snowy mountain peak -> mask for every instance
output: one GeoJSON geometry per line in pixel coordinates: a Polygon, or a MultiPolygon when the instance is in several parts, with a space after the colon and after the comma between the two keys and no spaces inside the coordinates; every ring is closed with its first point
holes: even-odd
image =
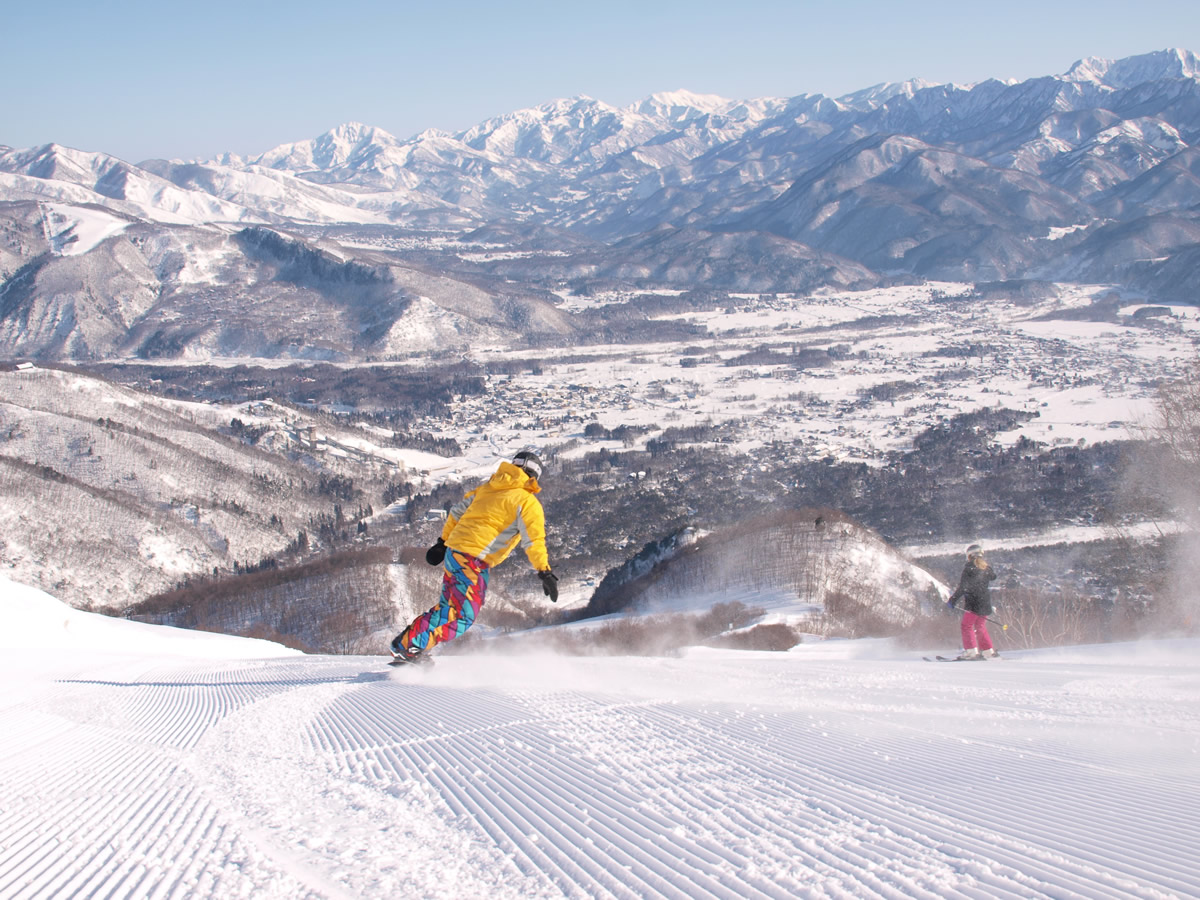
{"type": "Polygon", "coordinates": [[[1148,81],[1163,79],[1200,78],[1200,58],[1193,52],[1182,49],[1168,49],[1117,60],[1090,57],[1077,61],[1063,77],[1066,81],[1091,82],[1114,89],[1129,88],[1148,81]]]}
{"type": "Polygon", "coordinates": [[[253,159],[251,164],[270,168],[297,171],[303,171],[316,169],[327,170],[344,164],[354,156],[359,156],[372,148],[395,147],[401,143],[397,138],[382,129],[356,122],[347,122],[313,139],[281,145],[253,159]]]}
{"type": "Polygon", "coordinates": [[[900,82],[886,82],[838,97],[837,102],[848,108],[867,110],[876,108],[896,97],[911,98],[917,91],[938,86],[937,83],[918,78],[900,82]]]}
{"type": "Polygon", "coordinates": [[[632,111],[645,115],[666,119],[673,122],[680,122],[700,116],[723,112],[735,102],[718,95],[694,93],[683,89],[674,91],[654,93],[649,97],[627,108],[632,111]]]}
{"type": "Polygon", "coordinates": [[[600,117],[622,116],[617,108],[586,95],[578,95],[573,97],[559,98],[541,104],[493,117],[457,135],[463,141],[472,145],[481,137],[515,127],[550,127],[575,126],[600,117]]]}
{"type": "Polygon", "coordinates": [[[429,128],[420,132],[412,138],[412,142],[419,142],[429,140],[441,140],[454,138],[451,132],[436,128],[429,128]]]}
{"type": "Polygon", "coordinates": [[[216,165],[232,168],[243,168],[248,165],[247,160],[240,155],[230,152],[223,152],[211,162],[216,165]]]}
{"type": "MultiPolygon", "coordinates": [[[[122,179],[133,167],[119,159],[101,152],[84,151],[53,143],[36,147],[0,153],[0,171],[48,181],[68,183],[87,187],[109,197],[117,197],[122,179]]],[[[16,199],[10,195],[4,199],[16,199]]]]}
{"type": "Polygon", "coordinates": [[[315,141],[318,145],[351,150],[365,143],[376,141],[395,142],[395,138],[381,129],[358,122],[352,121],[343,124],[319,136],[315,141]]]}
{"type": "Polygon", "coordinates": [[[501,155],[557,164],[591,148],[603,146],[606,152],[618,152],[633,144],[639,117],[632,113],[587,96],[582,95],[553,100],[535,107],[523,109],[487,120],[456,136],[468,147],[501,155]]]}
{"type": "Polygon", "coordinates": [[[353,157],[362,154],[369,149],[377,147],[393,147],[400,143],[394,136],[382,129],[351,121],[318,137],[314,143],[314,161],[320,168],[330,168],[343,164],[353,157]]]}

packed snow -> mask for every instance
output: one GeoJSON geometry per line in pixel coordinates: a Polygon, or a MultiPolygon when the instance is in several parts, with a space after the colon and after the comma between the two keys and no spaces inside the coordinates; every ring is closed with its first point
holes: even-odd
{"type": "Polygon", "coordinates": [[[1200,638],[1022,652],[1003,647],[1005,660],[942,665],[883,641],[821,641],[778,654],[696,649],[679,658],[587,658],[451,655],[411,672],[388,669],[382,657],[308,657],[262,642],[140,625],[75,611],[31,588],[0,580],[5,621],[0,736],[0,896],[7,897],[898,897],[1188,897],[1200,891],[1200,765],[1200,638]]]}
{"type": "Polygon", "coordinates": [[[271,642],[139,623],[75,609],[38,590],[0,577],[0,597],[6,628],[0,635],[0,651],[6,655],[27,652],[60,658],[66,653],[86,653],[95,648],[102,648],[105,654],[127,653],[196,658],[224,658],[243,659],[249,656],[299,655],[294,651],[271,642]]]}
{"type": "Polygon", "coordinates": [[[80,255],[86,253],[105,240],[124,231],[130,224],[129,220],[120,218],[100,209],[89,207],[77,207],[64,204],[47,203],[42,205],[46,212],[44,227],[47,231],[47,237],[54,251],[62,255],[80,255]]]}

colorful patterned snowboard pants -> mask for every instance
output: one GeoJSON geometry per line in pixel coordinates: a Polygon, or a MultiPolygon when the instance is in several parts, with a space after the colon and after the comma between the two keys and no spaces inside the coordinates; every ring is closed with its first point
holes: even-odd
{"type": "Polygon", "coordinates": [[[401,634],[400,641],[405,648],[427,650],[439,643],[452,640],[470,628],[483,605],[488,582],[489,568],[482,560],[448,549],[443,564],[444,571],[440,602],[415,620],[401,634]]]}

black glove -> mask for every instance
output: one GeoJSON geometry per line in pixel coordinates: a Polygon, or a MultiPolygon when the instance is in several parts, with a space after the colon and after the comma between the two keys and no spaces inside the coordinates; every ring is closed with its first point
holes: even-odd
{"type": "Polygon", "coordinates": [[[947,608],[952,612],[959,610],[956,605],[954,600],[948,600],[946,604],[947,608]]]}
{"type": "Polygon", "coordinates": [[[551,603],[556,603],[558,596],[557,577],[550,569],[537,572],[542,582],[544,594],[549,597],[551,603]]]}
{"type": "Polygon", "coordinates": [[[443,540],[439,537],[434,545],[429,548],[425,555],[426,562],[432,566],[437,566],[442,564],[446,553],[446,546],[443,540]]]}

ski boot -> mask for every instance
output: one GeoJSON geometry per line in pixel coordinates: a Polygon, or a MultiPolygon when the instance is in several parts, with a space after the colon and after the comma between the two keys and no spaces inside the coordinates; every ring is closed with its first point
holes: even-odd
{"type": "Polygon", "coordinates": [[[432,658],[427,655],[422,648],[405,648],[400,640],[401,636],[397,635],[390,644],[390,648],[393,658],[389,665],[396,666],[409,664],[432,663],[432,658]]]}

